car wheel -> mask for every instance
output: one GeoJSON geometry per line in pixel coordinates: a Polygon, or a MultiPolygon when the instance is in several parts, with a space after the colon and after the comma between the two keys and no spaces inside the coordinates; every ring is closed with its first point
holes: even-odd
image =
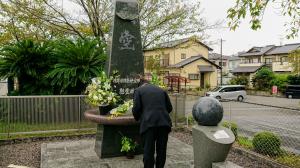
{"type": "Polygon", "coordinates": [[[288,95],[288,98],[291,99],[294,97],[292,95],[288,95]]]}
{"type": "Polygon", "coordinates": [[[216,99],[221,100],[221,97],[220,96],[216,96],[216,99]]]}
{"type": "Polygon", "coordinates": [[[241,102],[245,99],[244,98],[243,96],[238,96],[237,100],[241,102]]]}

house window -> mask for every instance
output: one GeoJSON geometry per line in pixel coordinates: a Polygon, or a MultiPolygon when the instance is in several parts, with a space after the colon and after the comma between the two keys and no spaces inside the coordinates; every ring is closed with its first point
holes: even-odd
{"type": "Polygon", "coordinates": [[[222,62],[219,62],[219,66],[226,66],[226,62],[223,62],[223,65],[222,62]]]}
{"type": "Polygon", "coordinates": [[[186,59],[186,54],[185,53],[181,53],[181,59],[186,59]]]}
{"type": "Polygon", "coordinates": [[[285,57],[281,57],[280,60],[282,66],[283,64],[283,62],[288,62],[288,60],[286,56],[285,57]]]}
{"type": "Polygon", "coordinates": [[[265,64],[272,64],[272,58],[265,58],[265,64]]]}
{"type": "Polygon", "coordinates": [[[169,76],[169,71],[160,71],[160,74],[164,76],[169,76]]]}
{"type": "Polygon", "coordinates": [[[247,61],[246,59],[247,63],[253,63],[253,59],[247,59],[247,61]]]}
{"type": "Polygon", "coordinates": [[[199,80],[199,74],[188,74],[189,79],[192,80],[199,80]]]}
{"type": "Polygon", "coordinates": [[[169,60],[170,54],[164,54],[162,58],[161,60],[160,58],[160,65],[164,67],[169,66],[169,60]]]}

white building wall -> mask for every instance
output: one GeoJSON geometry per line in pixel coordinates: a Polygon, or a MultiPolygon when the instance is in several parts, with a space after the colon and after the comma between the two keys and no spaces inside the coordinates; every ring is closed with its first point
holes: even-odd
{"type": "Polygon", "coordinates": [[[6,96],[8,91],[7,90],[7,81],[5,80],[0,80],[0,96],[6,96]]]}

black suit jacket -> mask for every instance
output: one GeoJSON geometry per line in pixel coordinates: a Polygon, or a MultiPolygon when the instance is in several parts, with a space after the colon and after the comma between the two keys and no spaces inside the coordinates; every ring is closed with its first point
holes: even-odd
{"type": "Polygon", "coordinates": [[[135,120],[140,121],[140,132],[141,134],[145,132],[148,128],[153,127],[166,126],[170,128],[172,127],[172,123],[169,114],[172,110],[172,105],[169,98],[168,94],[162,89],[158,87],[151,84],[147,84],[143,86],[136,89],[134,93],[134,99],[132,112],[135,119],[135,120]]]}

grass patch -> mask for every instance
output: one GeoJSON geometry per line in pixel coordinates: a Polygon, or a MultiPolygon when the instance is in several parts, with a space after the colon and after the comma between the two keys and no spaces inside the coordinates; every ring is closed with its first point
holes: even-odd
{"type": "Polygon", "coordinates": [[[85,121],[84,122],[78,123],[63,123],[51,124],[53,123],[47,124],[37,124],[15,123],[10,123],[9,125],[6,123],[0,122],[0,140],[22,139],[23,138],[43,137],[60,136],[82,135],[87,134],[91,134],[95,133],[95,131],[85,130],[79,130],[77,129],[92,128],[96,128],[96,124],[91,122],[85,121]],[[65,131],[56,131],[58,130],[67,130],[65,131]],[[50,131],[48,132],[42,132],[41,134],[41,131],[50,131]],[[70,131],[72,130],[70,129],[76,129],[74,130],[70,131]],[[9,132],[10,134],[7,133],[9,132]]]}
{"type": "Polygon", "coordinates": [[[253,147],[252,140],[251,140],[247,137],[240,137],[240,135],[237,139],[238,144],[244,148],[249,149],[253,149],[253,147]]]}
{"type": "Polygon", "coordinates": [[[41,138],[48,137],[65,136],[70,136],[83,135],[94,134],[96,133],[96,129],[91,129],[93,130],[79,130],[73,131],[55,132],[41,133],[23,134],[14,134],[9,136],[9,137],[5,135],[0,135],[0,140],[11,140],[16,139],[33,138],[41,138]]]}
{"type": "Polygon", "coordinates": [[[280,163],[291,167],[300,168],[300,156],[295,154],[287,153],[289,152],[284,152],[284,154],[283,155],[276,158],[275,160],[280,163]]]}
{"type": "Polygon", "coordinates": [[[84,122],[78,123],[56,123],[40,124],[36,124],[18,123],[10,123],[9,125],[6,123],[0,122],[0,133],[6,133],[9,131],[10,133],[21,132],[30,132],[39,131],[58,130],[74,129],[87,128],[96,128],[96,124],[91,122],[85,121],[84,122]]]}

